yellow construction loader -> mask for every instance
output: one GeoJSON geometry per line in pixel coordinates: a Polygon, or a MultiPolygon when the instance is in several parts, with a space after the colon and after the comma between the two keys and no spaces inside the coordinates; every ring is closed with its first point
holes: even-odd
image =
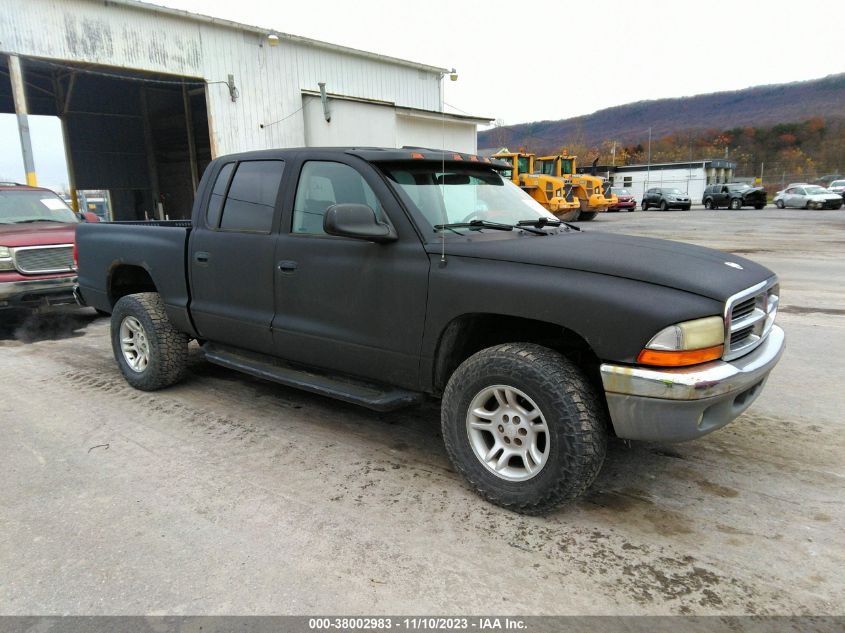
{"type": "Polygon", "coordinates": [[[544,156],[537,158],[534,165],[539,175],[545,175],[558,178],[570,185],[573,198],[578,201],[580,210],[579,220],[584,221],[592,220],[600,212],[605,212],[618,202],[616,195],[611,193],[611,188],[610,184],[594,174],[578,174],[576,169],[577,157],[568,155],[564,149],[561,154],[556,155],[544,156]]]}
{"type": "Polygon", "coordinates": [[[502,152],[491,157],[493,159],[508,162],[512,165],[512,170],[502,175],[510,178],[512,182],[521,188],[539,203],[563,221],[570,221],[577,220],[582,205],[570,192],[571,186],[560,178],[548,175],[534,173],[534,153],[519,152],[502,152]]]}

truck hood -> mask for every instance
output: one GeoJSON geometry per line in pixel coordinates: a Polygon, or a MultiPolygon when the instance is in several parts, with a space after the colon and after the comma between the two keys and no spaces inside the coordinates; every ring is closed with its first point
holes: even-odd
{"type": "Polygon", "coordinates": [[[36,222],[24,224],[0,224],[0,245],[9,247],[38,246],[57,244],[70,244],[74,242],[77,224],[36,222]]]}
{"type": "MultiPolygon", "coordinates": [[[[511,234],[505,234],[501,237],[487,234],[462,241],[448,240],[446,244],[446,255],[477,258],[552,267],[596,273],[674,288],[721,301],[774,275],[771,270],[745,258],[711,249],[679,242],[623,235],[584,231],[563,233],[546,237],[525,235],[516,238],[511,234]]],[[[439,254],[442,247],[439,243],[429,243],[428,253],[439,254]]]]}

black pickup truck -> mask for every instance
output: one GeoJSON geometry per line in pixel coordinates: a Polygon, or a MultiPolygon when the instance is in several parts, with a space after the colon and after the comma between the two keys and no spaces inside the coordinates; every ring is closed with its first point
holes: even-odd
{"type": "Polygon", "coordinates": [[[577,230],[561,222],[496,171],[508,166],[466,154],[421,149],[311,148],[243,153],[214,159],[202,178],[190,222],[84,224],[78,228],[78,300],[110,314],[114,357],[129,384],[148,391],[169,386],[184,377],[189,340],[197,339],[209,361],[270,380],[379,410],[398,408],[431,396],[442,399],[442,434],[453,465],[488,500],[521,512],[539,513],[580,496],[603,465],[608,434],[631,440],[678,441],[699,437],[732,421],[756,399],[784,347],[784,332],[774,324],[780,286],[773,272],[747,259],[682,243],[577,230]]]}

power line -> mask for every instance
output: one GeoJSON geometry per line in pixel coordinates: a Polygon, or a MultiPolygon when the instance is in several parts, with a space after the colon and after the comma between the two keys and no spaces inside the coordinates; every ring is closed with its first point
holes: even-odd
{"type": "Polygon", "coordinates": [[[259,128],[263,129],[284,121],[286,120],[303,110],[304,105],[299,108],[283,118],[273,122],[266,124],[260,124],[259,128]]]}

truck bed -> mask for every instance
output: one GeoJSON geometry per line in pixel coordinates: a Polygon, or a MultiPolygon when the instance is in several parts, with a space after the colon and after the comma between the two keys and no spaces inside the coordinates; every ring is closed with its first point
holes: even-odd
{"type": "Polygon", "coordinates": [[[137,292],[144,292],[143,284],[146,279],[151,280],[164,301],[168,315],[177,327],[187,332],[193,331],[188,312],[190,297],[186,261],[191,224],[189,220],[129,222],[80,224],[76,234],[79,282],[79,292],[85,304],[110,313],[114,304],[108,290],[112,284],[112,273],[120,265],[132,266],[131,273],[119,282],[138,286],[137,292]]]}

